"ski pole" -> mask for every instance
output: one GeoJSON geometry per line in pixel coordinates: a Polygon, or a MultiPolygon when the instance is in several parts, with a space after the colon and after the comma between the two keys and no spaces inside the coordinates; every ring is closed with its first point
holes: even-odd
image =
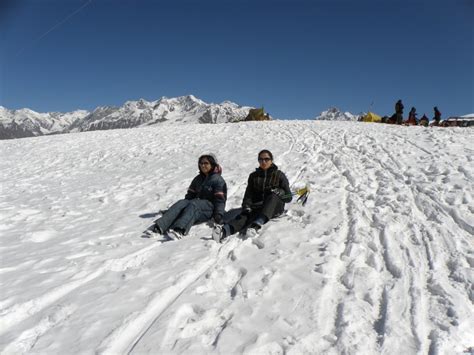
{"type": "Polygon", "coordinates": [[[297,200],[297,203],[301,203],[304,206],[306,203],[308,199],[308,197],[310,193],[310,189],[308,185],[305,186],[305,187],[291,192],[291,194],[287,194],[282,196],[284,198],[286,197],[299,196],[297,200]]]}

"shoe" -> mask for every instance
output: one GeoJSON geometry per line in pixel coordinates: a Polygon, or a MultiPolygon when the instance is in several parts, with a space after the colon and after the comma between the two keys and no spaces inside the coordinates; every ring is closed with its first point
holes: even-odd
{"type": "Polygon", "coordinates": [[[215,225],[215,226],[212,233],[212,238],[218,243],[222,242],[223,240],[227,238],[230,233],[229,226],[227,225],[215,225]]]}
{"type": "Polygon", "coordinates": [[[217,225],[217,223],[214,227],[212,232],[212,236],[213,240],[219,243],[222,238],[223,233],[223,229],[221,225],[217,225]]]}
{"type": "Polygon", "coordinates": [[[250,226],[247,230],[245,234],[245,237],[248,238],[253,238],[257,237],[259,233],[257,228],[255,228],[252,226],[250,226]]]}
{"type": "Polygon", "coordinates": [[[159,225],[155,224],[152,228],[152,232],[154,233],[158,233],[162,235],[164,234],[164,232],[159,225]]]}
{"type": "Polygon", "coordinates": [[[249,227],[249,229],[255,229],[257,231],[261,229],[263,224],[258,223],[257,221],[253,222],[249,227]]]}
{"type": "Polygon", "coordinates": [[[157,225],[155,224],[151,226],[144,231],[142,237],[145,238],[151,238],[156,237],[156,233],[157,234],[163,235],[164,234],[160,227],[157,225]]]}
{"type": "Polygon", "coordinates": [[[179,240],[183,238],[184,234],[179,230],[170,230],[167,232],[167,236],[171,239],[174,240],[179,240]]]}
{"type": "Polygon", "coordinates": [[[264,218],[260,217],[259,216],[256,220],[251,223],[250,228],[257,230],[261,229],[265,222],[264,218]]]}

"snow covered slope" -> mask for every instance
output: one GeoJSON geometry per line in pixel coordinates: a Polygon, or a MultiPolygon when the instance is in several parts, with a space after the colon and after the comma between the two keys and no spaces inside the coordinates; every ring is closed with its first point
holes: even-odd
{"type": "Polygon", "coordinates": [[[176,135],[176,126],[159,125],[129,130],[114,130],[1,141],[0,257],[0,352],[4,354],[42,353],[167,354],[460,354],[474,350],[473,280],[474,253],[473,240],[474,226],[472,129],[407,127],[348,122],[276,121],[209,125],[183,124],[176,135]],[[257,152],[264,148],[272,150],[278,164],[292,184],[311,183],[312,191],[307,205],[288,204],[288,216],[266,225],[257,240],[233,238],[221,245],[210,239],[211,229],[205,224],[194,227],[189,237],[177,242],[141,238],[141,233],[152,221],[157,212],[183,196],[197,169],[197,156],[208,151],[218,155],[229,189],[227,209],[239,207],[249,174],[257,165],[257,152]]]}
{"type": "Polygon", "coordinates": [[[315,118],[316,120],[337,121],[357,121],[359,117],[359,115],[355,115],[349,112],[341,112],[338,108],[332,107],[334,108],[329,108],[328,110],[321,112],[321,114],[315,118]]]}
{"type": "Polygon", "coordinates": [[[96,108],[92,113],[82,110],[64,114],[58,113],[38,113],[29,109],[15,110],[8,110],[0,106],[0,139],[20,138],[58,133],[90,131],[95,130],[105,130],[123,128],[132,128],[144,125],[151,125],[159,123],[221,123],[242,121],[247,115],[251,107],[240,106],[229,101],[225,101],[219,104],[209,104],[191,95],[172,98],[164,97],[156,101],[148,101],[141,99],[137,101],[128,101],[121,107],[106,106],[96,108]]]}

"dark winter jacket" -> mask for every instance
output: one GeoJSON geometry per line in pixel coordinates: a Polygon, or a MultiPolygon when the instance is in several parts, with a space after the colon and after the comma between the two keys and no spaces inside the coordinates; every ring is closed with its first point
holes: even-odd
{"type": "Polygon", "coordinates": [[[401,114],[399,113],[403,113],[404,106],[401,101],[397,101],[397,103],[395,105],[395,112],[401,114]]]}
{"type": "Polygon", "coordinates": [[[292,200],[292,196],[288,180],[284,173],[279,170],[277,166],[274,163],[269,169],[265,170],[257,167],[256,171],[250,174],[242,205],[243,208],[255,208],[262,204],[265,199],[272,193],[272,189],[280,189],[285,195],[281,198],[283,202],[287,203],[292,200]]]}
{"type": "Polygon", "coordinates": [[[225,181],[219,173],[212,173],[207,176],[201,173],[193,179],[184,198],[189,200],[194,199],[205,199],[211,202],[214,206],[213,216],[219,215],[222,217],[225,212],[225,207],[227,195],[227,187],[225,181]]]}

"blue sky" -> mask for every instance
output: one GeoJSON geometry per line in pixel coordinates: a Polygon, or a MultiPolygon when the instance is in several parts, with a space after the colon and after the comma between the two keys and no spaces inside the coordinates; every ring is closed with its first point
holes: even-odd
{"type": "Polygon", "coordinates": [[[0,105],[13,109],[28,107],[39,112],[90,109],[105,105],[122,105],[125,101],[143,98],[148,100],[192,94],[207,102],[233,101],[241,105],[262,106],[273,116],[279,118],[312,118],[332,105],[354,114],[371,109],[382,115],[393,114],[395,100],[402,99],[407,112],[414,105],[420,116],[424,113],[432,117],[435,104],[445,116],[474,113],[474,49],[473,34],[474,2],[470,0],[425,1],[367,0],[282,1],[244,0],[240,1],[174,0],[1,0],[0,5],[0,105]]]}

